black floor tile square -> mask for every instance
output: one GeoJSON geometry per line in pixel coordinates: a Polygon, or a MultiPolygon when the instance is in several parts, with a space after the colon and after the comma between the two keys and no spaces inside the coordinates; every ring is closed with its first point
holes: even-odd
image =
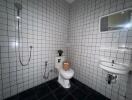
{"type": "Polygon", "coordinates": [[[19,94],[19,100],[37,100],[37,99],[34,88],[32,89],[30,89],[19,94]]]}
{"type": "Polygon", "coordinates": [[[57,100],[54,95],[51,94],[47,95],[47,96],[40,99],[38,100],[57,100]]]}
{"type": "MultiPolygon", "coordinates": [[[[96,100],[95,98],[89,96],[86,96],[84,100],[96,100]]],[[[98,100],[98,99],[97,99],[98,100]]]]}
{"type": "Polygon", "coordinates": [[[76,100],[75,97],[69,94],[70,95],[65,96],[62,100],[76,100]]]}
{"type": "Polygon", "coordinates": [[[90,96],[96,100],[110,100],[104,96],[100,94],[98,94],[90,96]]]}
{"type": "Polygon", "coordinates": [[[68,93],[63,87],[62,87],[60,87],[55,90],[57,91],[54,91],[54,93],[56,97],[58,100],[62,100],[63,97],[69,94],[68,93]]]}
{"type": "Polygon", "coordinates": [[[45,84],[46,85],[43,85],[36,87],[35,91],[36,89],[36,92],[37,98],[41,98],[45,96],[49,95],[50,91],[49,87],[45,84]]]}
{"type": "Polygon", "coordinates": [[[96,92],[94,91],[90,88],[83,84],[82,84],[77,87],[89,96],[92,95],[93,92],[96,92]]]}
{"type": "Polygon", "coordinates": [[[89,96],[85,97],[85,99],[83,100],[110,100],[108,98],[101,96],[101,95],[97,97],[98,96],[92,95],[94,96],[89,96]]]}
{"type": "Polygon", "coordinates": [[[59,87],[60,87],[60,84],[56,81],[58,80],[54,80],[52,81],[47,83],[50,89],[53,91],[59,87]]]}
{"type": "Polygon", "coordinates": [[[81,89],[77,89],[75,90],[71,93],[76,99],[77,100],[85,100],[83,99],[87,96],[86,93],[84,93],[81,89]]]}

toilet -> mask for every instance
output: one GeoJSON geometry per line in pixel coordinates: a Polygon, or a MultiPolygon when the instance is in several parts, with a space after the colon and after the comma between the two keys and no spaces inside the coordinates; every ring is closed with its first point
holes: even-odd
{"type": "Polygon", "coordinates": [[[58,75],[58,83],[65,88],[70,88],[71,84],[70,86],[70,80],[73,76],[74,74],[74,70],[70,68],[66,71],[63,69],[63,63],[66,59],[66,57],[64,56],[58,56],[60,57],[56,57],[55,60],[55,68],[57,69],[59,74],[58,75]]]}

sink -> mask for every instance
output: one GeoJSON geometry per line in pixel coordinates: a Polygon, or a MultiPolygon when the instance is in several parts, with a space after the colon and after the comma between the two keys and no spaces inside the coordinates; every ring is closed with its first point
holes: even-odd
{"type": "Polygon", "coordinates": [[[118,63],[107,62],[105,61],[101,61],[99,66],[101,66],[99,67],[106,71],[114,74],[123,74],[121,75],[125,74],[128,74],[129,70],[130,72],[130,67],[127,65],[122,64],[118,63]]]}

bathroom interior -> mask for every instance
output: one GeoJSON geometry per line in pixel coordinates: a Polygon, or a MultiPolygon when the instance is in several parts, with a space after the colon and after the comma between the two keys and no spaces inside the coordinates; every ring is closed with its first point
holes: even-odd
{"type": "Polygon", "coordinates": [[[132,100],[132,0],[0,0],[0,100],[132,100]]]}

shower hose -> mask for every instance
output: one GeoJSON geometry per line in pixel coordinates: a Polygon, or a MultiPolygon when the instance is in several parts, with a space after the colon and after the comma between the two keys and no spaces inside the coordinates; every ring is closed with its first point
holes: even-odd
{"type": "MultiPolygon", "coordinates": [[[[22,66],[26,66],[29,65],[30,59],[31,61],[31,57],[32,53],[31,55],[32,49],[34,47],[30,46],[30,53],[27,63],[24,64],[21,59],[20,49],[20,45],[18,47],[18,51],[19,55],[18,53],[19,57],[19,61],[22,66]]],[[[20,23],[19,20],[19,18],[17,22],[18,22],[18,44],[20,44],[20,34],[19,23],[20,23]]]]}

